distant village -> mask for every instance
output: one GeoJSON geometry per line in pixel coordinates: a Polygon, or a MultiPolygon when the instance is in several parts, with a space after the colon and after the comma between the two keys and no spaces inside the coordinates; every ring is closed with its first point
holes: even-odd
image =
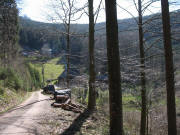
{"type": "Polygon", "coordinates": [[[21,51],[20,52],[21,55],[25,57],[37,57],[46,56],[51,57],[53,53],[52,54],[52,49],[51,49],[49,44],[47,43],[45,43],[41,49],[39,52],[39,50],[35,50],[29,49],[28,48],[24,49],[21,51]]]}

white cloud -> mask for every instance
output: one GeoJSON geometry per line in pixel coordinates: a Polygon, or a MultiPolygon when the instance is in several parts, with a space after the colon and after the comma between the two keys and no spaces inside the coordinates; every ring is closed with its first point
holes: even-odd
{"type": "Polygon", "coordinates": [[[43,21],[41,22],[45,21],[45,17],[43,15],[43,10],[45,9],[45,5],[47,1],[48,0],[23,0],[23,4],[21,6],[20,4],[21,12],[20,10],[20,15],[25,15],[34,20],[41,21],[43,21]]]}
{"type": "MultiPolygon", "coordinates": [[[[46,18],[46,13],[49,12],[48,9],[48,1],[50,0],[23,0],[23,4],[19,7],[23,10],[21,10],[20,15],[25,15],[32,19],[38,21],[45,22],[49,21],[46,18]]],[[[125,9],[127,10],[133,14],[134,16],[138,16],[137,11],[133,3],[133,0],[117,0],[119,5],[122,6],[124,9],[118,8],[120,7],[117,7],[117,11],[118,19],[129,18],[133,17],[128,13],[128,12],[124,10],[125,9]]],[[[160,2],[155,2],[157,3],[152,4],[145,13],[144,15],[148,15],[154,13],[160,12],[160,2]]],[[[97,22],[101,22],[105,21],[105,12],[106,11],[102,10],[101,11],[98,18],[97,22]]],[[[85,14],[79,21],[78,19],[78,23],[88,23],[88,18],[85,14]]],[[[94,0],[94,10],[96,10],[99,4],[99,1],[101,0],[94,0]]],[[[79,0],[79,3],[75,3],[81,5],[82,5],[88,1],[86,0],[79,0]]],[[[180,7],[180,6],[171,6],[171,10],[179,9],[180,7]]],[[[104,8],[105,5],[103,1],[102,7],[104,8]]],[[[180,1],[178,0],[170,0],[173,1],[180,1]]],[[[144,0],[144,2],[147,2],[147,0],[144,0]]]]}

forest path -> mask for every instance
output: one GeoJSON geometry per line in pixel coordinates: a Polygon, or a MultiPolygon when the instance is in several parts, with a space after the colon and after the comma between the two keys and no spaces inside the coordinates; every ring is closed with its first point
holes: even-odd
{"type": "Polygon", "coordinates": [[[38,124],[44,116],[46,114],[52,109],[50,105],[49,96],[48,96],[41,94],[41,91],[36,91],[38,92],[33,92],[30,98],[28,99],[23,103],[15,108],[11,109],[11,110],[4,114],[0,115],[0,135],[30,135],[39,134],[37,129],[38,125],[38,124]]]}

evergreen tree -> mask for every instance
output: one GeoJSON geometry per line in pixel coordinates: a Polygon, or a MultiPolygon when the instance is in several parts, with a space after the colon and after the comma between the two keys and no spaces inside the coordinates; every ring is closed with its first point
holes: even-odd
{"type": "Polygon", "coordinates": [[[6,66],[7,66],[14,57],[16,56],[18,48],[17,46],[18,36],[18,11],[17,9],[15,0],[4,0],[0,2],[0,38],[1,56],[0,54],[1,61],[5,67],[6,66]]]}

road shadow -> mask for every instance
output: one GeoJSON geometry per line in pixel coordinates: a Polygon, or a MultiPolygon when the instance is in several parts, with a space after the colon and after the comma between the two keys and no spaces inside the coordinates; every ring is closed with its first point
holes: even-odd
{"type": "Polygon", "coordinates": [[[80,114],[73,122],[64,132],[59,135],[74,135],[78,132],[79,132],[82,126],[85,121],[92,113],[93,112],[91,112],[86,109],[87,110],[82,111],[84,112],[80,114]]]}

